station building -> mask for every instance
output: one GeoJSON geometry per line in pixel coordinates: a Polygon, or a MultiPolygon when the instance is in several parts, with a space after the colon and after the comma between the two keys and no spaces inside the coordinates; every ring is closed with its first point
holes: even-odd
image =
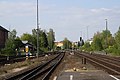
{"type": "Polygon", "coordinates": [[[63,49],[63,41],[59,41],[61,42],[55,42],[55,45],[61,49],[63,49]]]}
{"type": "Polygon", "coordinates": [[[5,47],[5,43],[8,37],[8,33],[9,31],[1,26],[0,27],[0,49],[5,47]]]}

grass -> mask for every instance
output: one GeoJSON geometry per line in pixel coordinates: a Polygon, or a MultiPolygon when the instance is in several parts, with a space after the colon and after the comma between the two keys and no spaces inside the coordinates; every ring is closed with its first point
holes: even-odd
{"type": "Polygon", "coordinates": [[[8,71],[13,69],[23,67],[31,65],[32,61],[31,63],[28,59],[27,61],[19,62],[14,63],[14,64],[2,66],[0,69],[0,75],[6,73],[8,73],[8,71]]]}

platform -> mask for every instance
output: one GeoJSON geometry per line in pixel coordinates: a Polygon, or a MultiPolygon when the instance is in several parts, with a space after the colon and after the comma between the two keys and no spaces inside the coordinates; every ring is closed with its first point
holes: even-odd
{"type": "Polygon", "coordinates": [[[67,71],[63,72],[58,76],[56,80],[116,80],[120,80],[120,79],[117,78],[116,76],[110,75],[100,70],[93,70],[89,71],[85,70],[86,71],[82,70],[84,71],[76,71],[78,72],[74,71],[67,71]]]}

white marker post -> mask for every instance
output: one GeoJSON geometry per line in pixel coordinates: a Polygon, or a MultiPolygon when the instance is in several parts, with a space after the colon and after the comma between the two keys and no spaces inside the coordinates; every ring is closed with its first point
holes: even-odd
{"type": "Polygon", "coordinates": [[[57,76],[55,76],[53,80],[57,80],[57,76]]]}
{"type": "Polygon", "coordinates": [[[70,80],[73,80],[73,75],[70,75],[70,80]]]}

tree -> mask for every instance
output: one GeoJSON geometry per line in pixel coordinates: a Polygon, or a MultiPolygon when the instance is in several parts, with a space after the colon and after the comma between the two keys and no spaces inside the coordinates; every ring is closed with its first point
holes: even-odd
{"type": "Polygon", "coordinates": [[[118,50],[120,51],[120,26],[119,29],[115,34],[115,39],[116,45],[118,50]]]}
{"type": "Polygon", "coordinates": [[[91,46],[89,42],[84,42],[86,43],[82,46],[82,50],[83,49],[87,51],[92,51],[91,46]]]}
{"type": "Polygon", "coordinates": [[[72,44],[66,37],[63,41],[63,47],[64,49],[68,49],[72,48],[72,44]]]}
{"type": "Polygon", "coordinates": [[[20,46],[22,43],[20,39],[16,37],[17,32],[16,31],[14,28],[12,32],[11,30],[8,34],[8,38],[6,42],[5,47],[6,48],[2,49],[2,53],[8,55],[16,55],[15,49],[19,47],[17,46],[20,46]]]}
{"type": "Polygon", "coordinates": [[[53,49],[55,38],[55,34],[53,30],[54,29],[50,29],[47,36],[48,42],[48,46],[50,50],[53,49]]]}
{"type": "Polygon", "coordinates": [[[101,32],[96,32],[98,33],[94,35],[93,40],[92,46],[93,50],[101,50],[99,51],[104,50],[105,50],[109,48],[109,47],[114,45],[115,43],[114,37],[112,37],[112,35],[110,31],[108,30],[104,30],[100,33],[101,32]]]}
{"type": "Polygon", "coordinates": [[[21,40],[25,41],[32,42],[32,38],[33,39],[31,34],[25,33],[21,36],[21,40]]]}
{"type": "Polygon", "coordinates": [[[113,45],[115,41],[114,42],[114,37],[112,37],[112,35],[110,31],[108,30],[103,30],[101,34],[101,37],[103,49],[105,49],[109,47],[109,46],[113,46],[113,45]]]}
{"type": "Polygon", "coordinates": [[[17,30],[13,29],[14,30],[8,33],[8,38],[5,45],[5,48],[9,48],[14,49],[15,47],[14,40],[15,42],[17,32],[15,31],[17,30]]]}
{"type": "Polygon", "coordinates": [[[48,47],[48,43],[47,36],[44,30],[41,34],[41,36],[40,40],[41,42],[40,41],[41,46],[41,47],[46,48],[48,47]]]}
{"type": "Polygon", "coordinates": [[[14,28],[13,30],[8,33],[8,39],[10,40],[14,40],[16,37],[17,32],[16,31],[14,28]]]}
{"type": "Polygon", "coordinates": [[[101,35],[98,31],[97,34],[94,35],[92,45],[92,49],[94,50],[101,51],[103,48],[102,44],[101,35]]]}
{"type": "Polygon", "coordinates": [[[15,48],[18,49],[19,49],[19,47],[23,44],[19,37],[18,37],[14,40],[15,48]]]}
{"type": "Polygon", "coordinates": [[[35,47],[37,47],[37,31],[38,30],[34,29],[32,31],[32,42],[35,47]]]}

